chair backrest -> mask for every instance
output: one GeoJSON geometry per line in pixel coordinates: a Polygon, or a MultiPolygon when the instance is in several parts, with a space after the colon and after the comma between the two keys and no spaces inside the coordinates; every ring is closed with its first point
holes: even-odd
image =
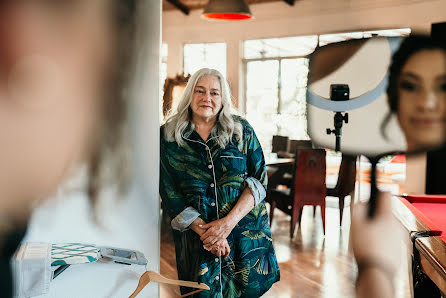
{"type": "Polygon", "coordinates": [[[343,153],[341,163],[339,171],[337,183],[335,188],[337,191],[339,196],[345,196],[349,194],[353,191],[355,187],[356,175],[356,156],[344,155],[343,153]]]}
{"type": "Polygon", "coordinates": [[[289,151],[287,152],[295,154],[297,149],[312,149],[312,141],[310,140],[289,140],[289,151]]]}
{"type": "Polygon", "coordinates": [[[288,144],[289,138],[286,136],[284,136],[274,135],[272,141],[272,152],[275,153],[279,152],[280,151],[288,152],[288,144]]]}
{"type": "Polygon", "coordinates": [[[292,195],[294,196],[294,205],[298,201],[304,204],[316,205],[322,201],[325,201],[326,191],[326,187],[325,183],[326,177],[326,151],[323,149],[301,149],[296,151],[296,157],[293,181],[292,195]]]}

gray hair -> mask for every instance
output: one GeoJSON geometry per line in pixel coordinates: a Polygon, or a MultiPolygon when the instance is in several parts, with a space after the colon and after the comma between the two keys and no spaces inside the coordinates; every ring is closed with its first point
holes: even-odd
{"type": "Polygon", "coordinates": [[[218,70],[206,68],[202,68],[193,74],[189,80],[185,88],[177,107],[167,118],[165,122],[164,135],[165,139],[170,142],[174,141],[181,147],[185,146],[183,135],[190,124],[193,129],[194,125],[192,122],[192,113],[190,107],[195,87],[197,83],[201,78],[209,75],[217,77],[220,83],[221,89],[222,107],[217,116],[216,129],[212,133],[217,139],[218,144],[223,148],[232,141],[233,136],[239,141],[242,140],[243,130],[243,126],[239,121],[235,120],[232,113],[231,94],[227,81],[218,70]]]}

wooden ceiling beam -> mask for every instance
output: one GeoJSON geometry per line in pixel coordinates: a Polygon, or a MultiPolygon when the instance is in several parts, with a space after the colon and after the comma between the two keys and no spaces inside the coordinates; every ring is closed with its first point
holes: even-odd
{"type": "Polygon", "coordinates": [[[295,0],[282,0],[291,6],[294,6],[295,2],[295,0]]]}
{"type": "Polygon", "coordinates": [[[189,11],[190,12],[189,8],[178,0],[168,0],[166,1],[170,3],[186,15],[189,15],[189,11]]]}

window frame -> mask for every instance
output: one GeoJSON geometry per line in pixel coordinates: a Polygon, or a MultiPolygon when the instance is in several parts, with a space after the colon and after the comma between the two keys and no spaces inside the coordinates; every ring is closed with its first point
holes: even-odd
{"type": "MultiPolygon", "coordinates": [[[[184,42],[182,45],[182,69],[183,75],[187,76],[187,74],[185,68],[185,62],[186,58],[185,53],[185,46],[188,45],[199,45],[218,44],[224,44],[225,48],[225,73],[222,74],[226,77],[228,68],[227,57],[228,53],[228,49],[227,42],[225,41],[213,41],[211,42],[184,42]]],[[[194,73],[190,73],[191,77],[193,74],[194,73]]]]}
{"type": "Polygon", "coordinates": [[[276,57],[254,58],[247,58],[242,59],[243,66],[243,82],[244,90],[243,94],[244,96],[244,100],[243,104],[244,114],[247,114],[247,87],[248,77],[247,66],[249,62],[264,61],[269,61],[273,60],[278,61],[278,98],[279,100],[277,108],[276,114],[281,114],[280,110],[281,110],[282,97],[281,92],[281,88],[282,83],[281,82],[282,60],[301,59],[309,59],[309,54],[304,56],[296,56],[276,57]]]}

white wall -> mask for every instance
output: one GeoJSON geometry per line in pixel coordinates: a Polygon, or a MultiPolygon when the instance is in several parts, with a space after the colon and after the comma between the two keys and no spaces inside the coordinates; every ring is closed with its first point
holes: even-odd
{"type": "MultiPolygon", "coordinates": [[[[132,152],[135,157],[133,161],[133,185],[134,193],[141,205],[133,209],[133,214],[128,214],[127,220],[134,222],[133,228],[139,232],[138,237],[143,239],[146,247],[143,251],[148,261],[147,269],[160,272],[160,211],[159,188],[159,106],[160,92],[159,75],[160,71],[161,27],[162,14],[161,9],[162,0],[151,0],[149,1],[140,1],[138,8],[140,26],[137,35],[136,68],[134,72],[133,84],[130,89],[134,100],[130,112],[130,126],[132,145],[132,152]]],[[[141,293],[141,297],[159,297],[159,283],[150,283],[141,293]]],[[[137,281],[133,285],[136,290],[137,281]]]]}

